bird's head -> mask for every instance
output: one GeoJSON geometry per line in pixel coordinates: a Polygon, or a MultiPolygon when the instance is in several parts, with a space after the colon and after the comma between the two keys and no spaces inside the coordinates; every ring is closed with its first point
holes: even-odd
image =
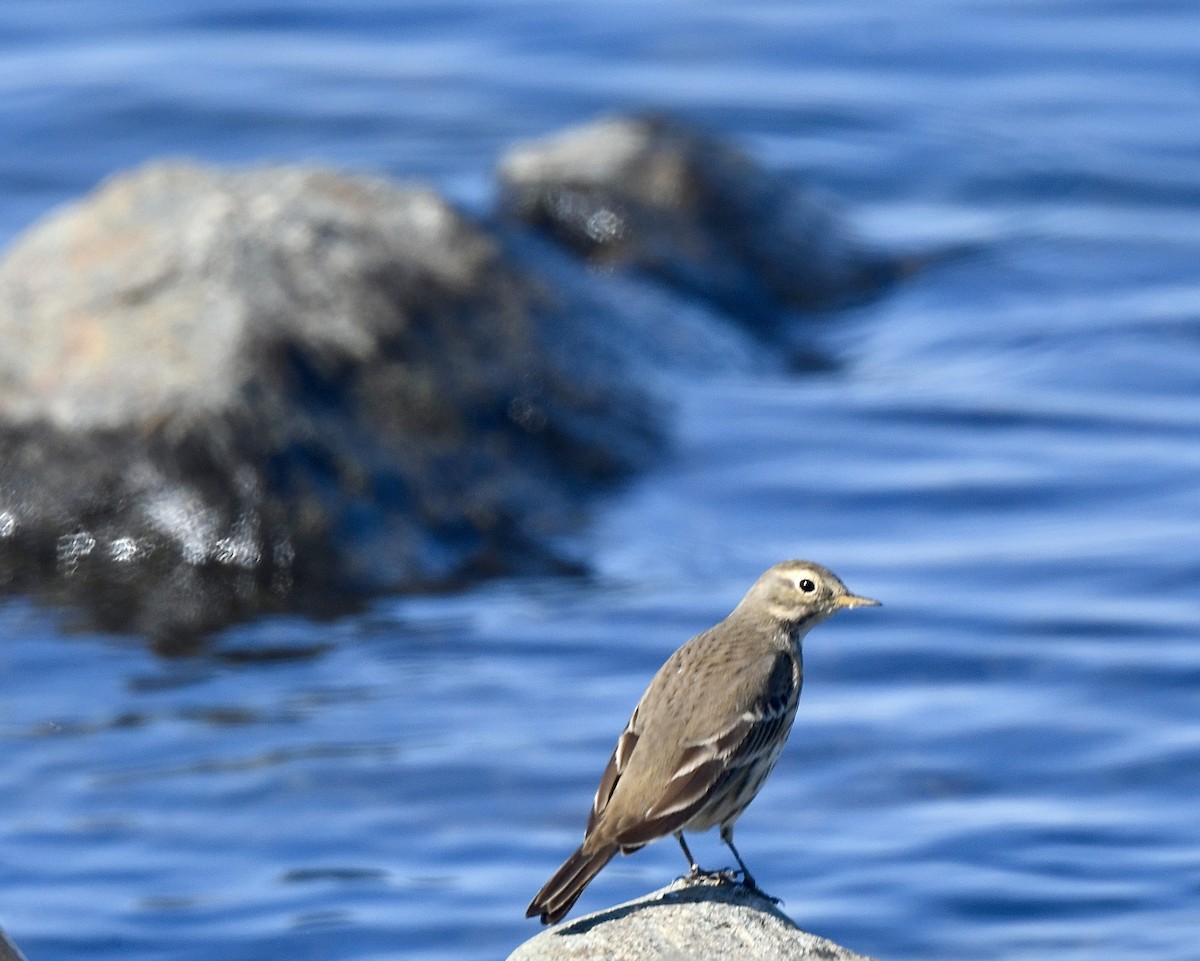
{"type": "Polygon", "coordinates": [[[841,609],[865,606],[879,606],[878,601],[851,593],[834,573],[811,561],[791,560],[777,564],[764,573],[748,592],[739,607],[748,606],[788,625],[809,627],[825,619],[841,609]]]}

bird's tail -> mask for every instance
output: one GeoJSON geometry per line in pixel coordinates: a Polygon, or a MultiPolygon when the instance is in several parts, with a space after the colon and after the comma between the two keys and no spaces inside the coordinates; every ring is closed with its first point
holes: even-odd
{"type": "Polygon", "coordinates": [[[533,899],[526,912],[528,919],[539,915],[542,924],[553,924],[565,916],[590,882],[617,853],[618,845],[606,845],[588,853],[583,845],[564,862],[533,899]]]}

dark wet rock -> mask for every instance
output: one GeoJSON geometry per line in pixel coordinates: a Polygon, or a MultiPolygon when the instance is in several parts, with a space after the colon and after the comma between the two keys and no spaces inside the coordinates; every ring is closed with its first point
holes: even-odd
{"type": "MultiPolygon", "coordinates": [[[[156,164],[119,177],[25,232],[0,264],[0,588],[80,603],[100,627],[143,632],[175,651],[225,624],[265,612],[335,613],[378,591],[451,588],[479,575],[571,569],[560,535],[577,523],[588,496],[648,462],[660,445],[661,401],[709,371],[779,361],[787,338],[757,343],[711,305],[765,327],[796,306],[825,306],[871,295],[897,271],[896,265],[864,251],[819,203],[726,145],[663,119],[610,120],[514,150],[502,164],[504,208],[517,214],[483,231],[428,190],[293,166],[227,173],[184,163],[156,164]],[[624,271],[600,277],[566,249],[624,271]]],[[[827,369],[819,343],[792,347],[795,367],[827,369]]]]}
{"type": "Polygon", "coordinates": [[[657,447],[656,408],[622,368],[628,352],[595,350],[597,318],[574,316],[536,279],[507,259],[496,242],[428,190],[307,169],[280,167],[229,173],[181,163],[153,165],[120,177],[34,226],[7,252],[0,274],[0,585],[80,602],[106,627],[145,632],[174,648],[223,623],[269,610],[334,611],[375,590],[447,585],[476,574],[554,568],[566,563],[550,545],[573,520],[585,495],[644,463],[657,447]]]}
{"type": "Polygon", "coordinates": [[[599,121],[511,149],[499,163],[502,211],[553,237],[593,263],[609,269],[641,271],[758,326],[777,324],[781,314],[796,308],[825,308],[868,300],[909,267],[864,248],[824,203],[792,181],[763,169],[736,148],[673,119],[661,117],[620,117],[599,121]]]}
{"type": "Polygon", "coordinates": [[[631,902],[565,922],[530,938],[511,954],[508,961],[597,961],[618,958],[628,961],[686,961],[692,959],[745,959],[749,961],[871,961],[867,958],[833,942],[801,930],[769,900],[736,884],[682,879],[665,888],[631,902]]]}

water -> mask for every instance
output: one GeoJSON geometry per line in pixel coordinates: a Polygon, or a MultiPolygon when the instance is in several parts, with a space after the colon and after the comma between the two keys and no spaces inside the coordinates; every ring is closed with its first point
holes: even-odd
{"type": "MultiPolygon", "coordinates": [[[[301,159],[426,179],[472,210],[487,209],[492,162],[505,145],[618,107],[672,108],[741,140],[765,163],[826,188],[867,236],[901,247],[969,242],[980,252],[910,280],[879,303],[815,324],[811,336],[842,364],[807,378],[759,372],[678,379],[672,457],[597,507],[580,537],[597,575],[584,581],[494,582],[454,597],[383,600],[332,625],[277,618],[224,633],[204,657],[161,661],[136,641],[74,630],[70,616],[11,599],[0,608],[0,920],[31,958],[500,958],[534,930],[521,916],[528,898],[575,843],[610,745],[650,674],[675,645],[724,614],[763,566],[789,555],[813,556],[886,607],[841,615],[809,637],[806,687],[794,736],[769,785],[739,825],[739,849],[800,925],[882,959],[1087,959],[1124,956],[1193,961],[1200,938],[1200,599],[1200,53],[1200,9],[1181,3],[928,2],[900,7],[862,3],[440,3],[11,3],[0,8],[0,238],[116,170],[165,152],[224,162],[301,159]]],[[[669,841],[612,864],[584,895],[583,911],[660,887],[684,868],[669,841]]],[[[694,845],[702,863],[723,863],[715,838],[694,845]]]]}

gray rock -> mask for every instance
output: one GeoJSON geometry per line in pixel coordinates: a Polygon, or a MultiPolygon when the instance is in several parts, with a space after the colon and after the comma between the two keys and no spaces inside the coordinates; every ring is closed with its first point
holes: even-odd
{"type": "Polygon", "coordinates": [[[873,296],[909,267],[866,249],[831,212],[827,204],[789,180],[760,168],[745,154],[674,119],[655,117],[609,118],[511,149],[499,165],[502,210],[551,236],[600,266],[644,272],[757,325],[773,325],[788,308],[821,308],[859,301],[873,296]]]}
{"type": "Polygon", "coordinates": [[[575,316],[485,233],[428,190],[293,166],[224,172],[185,163],[157,163],[117,178],[26,231],[0,266],[0,585],[83,602],[103,627],[139,630],[177,646],[212,628],[267,610],[325,611],[342,608],[367,591],[449,584],[479,573],[562,567],[551,540],[570,525],[585,494],[646,462],[658,445],[656,408],[621,367],[628,353],[589,351],[604,323],[575,316]]]}
{"type": "Polygon", "coordinates": [[[769,900],[736,884],[714,881],[681,879],[666,888],[625,904],[560,924],[531,938],[512,953],[508,961],[579,961],[583,959],[635,961],[685,961],[689,959],[749,959],[753,961],[870,961],[865,957],[820,937],[802,931],[769,900]]]}

